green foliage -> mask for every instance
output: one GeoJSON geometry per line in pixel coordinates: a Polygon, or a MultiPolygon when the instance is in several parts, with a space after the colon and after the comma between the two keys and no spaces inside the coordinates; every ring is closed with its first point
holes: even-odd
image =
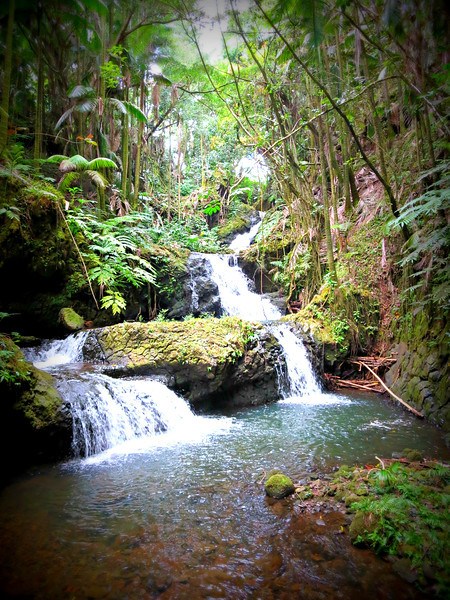
{"type": "Polygon", "coordinates": [[[447,509],[450,499],[447,486],[450,479],[450,469],[448,465],[438,464],[425,469],[419,469],[406,466],[397,461],[388,466],[372,469],[369,474],[369,496],[351,505],[351,509],[371,516],[375,525],[372,530],[360,533],[356,542],[370,547],[379,554],[388,554],[407,557],[411,560],[411,565],[419,572],[419,585],[423,579],[422,570],[425,564],[431,564],[435,570],[439,586],[446,590],[450,585],[450,566],[447,559],[450,548],[450,517],[447,509]]]}
{"type": "Polygon", "coordinates": [[[101,76],[102,76],[105,82],[106,88],[115,89],[118,85],[120,80],[121,74],[121,70],[120,66],[115,63],[111,61],[107,61],[102,65],[100,67],[101,76]]]}
{"type": "Polygon", "coordinates": [[[105,221],[99,221],[95,215],[79,210],[69,210],[67,217],[69,225],[74,236],[82,242],[82,256],[88,268],[89,279],[98,286],[103,308],[111,310],[114,315],[120,314],[127,306],[123,295],[128,287],[138,287],[147,283],[155,284],[156,278],[156,273],[152,263],[141,255],[151,250],[152,239],[147,229],[143,223],[145,220],[141,214],[135,214],[122,217],[114,217],[105,221]]]}
{"type": "Polygon", "coordinates": [[[29,174],[32,170],[32,162],[26,156],[26,152],[22,143],[15,143],[4,152],[5,159],[3,164],[0,163],[0,177],[7,178],[14,177],[26,183],[24,176],[29,174]]]}
{"type": "Polygon", "coordinates": [[[6,218],[20,222],[21,217],[21,213],[19,208],[16,206],[4,206],[0,208],[0,215],[4,215],[6,218]]]}
{"type": "Polygon", "coordinates": [[[213,198],[206,206],[203,210],[204,214],[210,216],[218,212],[220,212],[221,208],[221,202],[219,198],[213,198]]]}
{"type": "MultiPolygon", "coordinates": [[[[22,354],[9,337],[0,334],[0,384],[4,384],[9,387],[14,386],[20,386],[29,382],[31,377],[31,372],[22,354]]],[[[2,313],[2,315],[7,316],[7,313],[2,313]]]]}
{"type": "Polygon", "coordinates": [[[428,178],[435,178],[439,175],[438,179],[429,185],[427,191],[421,195],[411,199],[399,210],[399,216],[390,223],[391,228],[398,229],[403,225],[413,225],[415,229],[411,237],[405,245],[404,252],[399,264],[402,268],[415,267],[409,276],[412,283],[405,291],[406,295],[412,294],[415,299],[416,306],[431,309],[434,305],[437,310],[448,311],[450,294],[450,272],[448,268],[448,255],[450,243],[450,230],[446,215],[450,208],[450,170],[448,161],[443,161],[434,168],[423,173],[418,181],[428,178]]]}
{"type": "Polygon", "coordinates": [[[99,157],[89,161],[81,155],[76,155],[69,157],[62,155],[53,155],[48,158],[46,162],[59,164],[59,170],[64,174],[58,184],[59,190],[64,191],[73,189],[73,183],[85,175],[94,183],[96,187],[103,190],[109,182],[100,170],[103,169],[117,169],[115,162],[106,157],[99,157]]]}
{"type": "Polygon", "coordinates": [[[220,245],[217,239],[217,234],[215,230],[210,230],[203,216],[197,215],[188,216],[186,219],[174,218],[168,222],[167,221],[152,229],[154,243],[169,247],[174,244],[192,251],[203,252],[216,252],[220,251],[220,245]]]}

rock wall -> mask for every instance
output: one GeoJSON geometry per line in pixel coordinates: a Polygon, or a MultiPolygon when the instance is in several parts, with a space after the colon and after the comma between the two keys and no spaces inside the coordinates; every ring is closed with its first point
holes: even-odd
{"type": "Polygon", "coordinates": [[[448,340],[448,335],[443,330],[431,339],[424,338],[420,341],[401,342],[392,351],[397,354],[397,360],[385,376],[385,382],[397,395],[423,413],[429,421],[441,427],[448,433],[447,438],[450,443],[450,373],[449,364],[450,356],[448,340]]]}

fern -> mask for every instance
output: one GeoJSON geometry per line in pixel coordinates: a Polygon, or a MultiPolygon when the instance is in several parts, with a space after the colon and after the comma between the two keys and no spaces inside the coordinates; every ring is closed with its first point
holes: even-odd
{"type": "Polygon", "coordinates": [[[430,185],[424,194],[407,202],[400,210],[398,217],[390,222],[390,228],[399,229],[406,225],[415,227],[415,231],[404,247],[404,255],[398,263],[401,267],[405,267],[417,265],[421,267],[410,274],[412,284],[405,292],[416,294],[416,304],[423,307],[432,304],[443,310],[448,310],[449,306],[450,276],[447,259],[450,242],[450,231],[448,221],[445,216],[450,208],[450,165],[449,161],[442,161],[434,169],[423,172],[418,182],[427,177],[440,175],[439,179],[430,185]]]}

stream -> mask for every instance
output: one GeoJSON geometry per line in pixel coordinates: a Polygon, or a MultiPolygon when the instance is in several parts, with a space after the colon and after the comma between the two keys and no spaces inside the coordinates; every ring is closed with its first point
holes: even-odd
{"type": "Polygon", "coordinates": [[[266,497],[263,484],[264,474],[278,467],[298,482],[336,468],[339,464],[374,463],[376,456],[388,456],[407,447],[416,448],[431,458],[449,455],[440,430],[418,419],[384,397],[374,395],[332,394],[323,392],[312,371],[302,344],[288,329],[273,323],[279,313],[274,307],[227,279],[227,268],[242,280],[240,268],[227,257],[211,257],[214,272],[228,281],[220,298],[235,290],[223,303],[225,314],[235,314],[239,309],[263,321],[268,320],[286,355],[288,374],[278,401],[268,405],[201,414],[193,412],[186,401],[158,381],[149,378],[115,379],[88,369],[79,361],[83,333],[30,350],[29,360],[58,377],[60,393],[70,401],[73,418],[74,458],[68,462],[32,468],[0,492],[0,597],[42,600],[232,599],[329,599],[358,600],[362,597],[395,600],[426,598],[392,571],[391,565],[366,550],[354,548],[344,532],[349,522],[345,511],[333,511],[322,504],[311,514],[303,513],[291,498],[276,502],[266,497]]]}

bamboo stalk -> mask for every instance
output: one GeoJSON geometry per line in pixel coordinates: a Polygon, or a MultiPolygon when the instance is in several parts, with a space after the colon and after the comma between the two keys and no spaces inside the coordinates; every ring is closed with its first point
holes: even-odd
{"type": "Polygon", "coordinates": [[[389,394],[403,405],[414,414],[418,417],[423,418],[424,415],[412,407],[395,394],[369,366],[364,363],[360,362],[359,364],[367,368],[372,375],[379,381],[382,386],[389,394]]]}

